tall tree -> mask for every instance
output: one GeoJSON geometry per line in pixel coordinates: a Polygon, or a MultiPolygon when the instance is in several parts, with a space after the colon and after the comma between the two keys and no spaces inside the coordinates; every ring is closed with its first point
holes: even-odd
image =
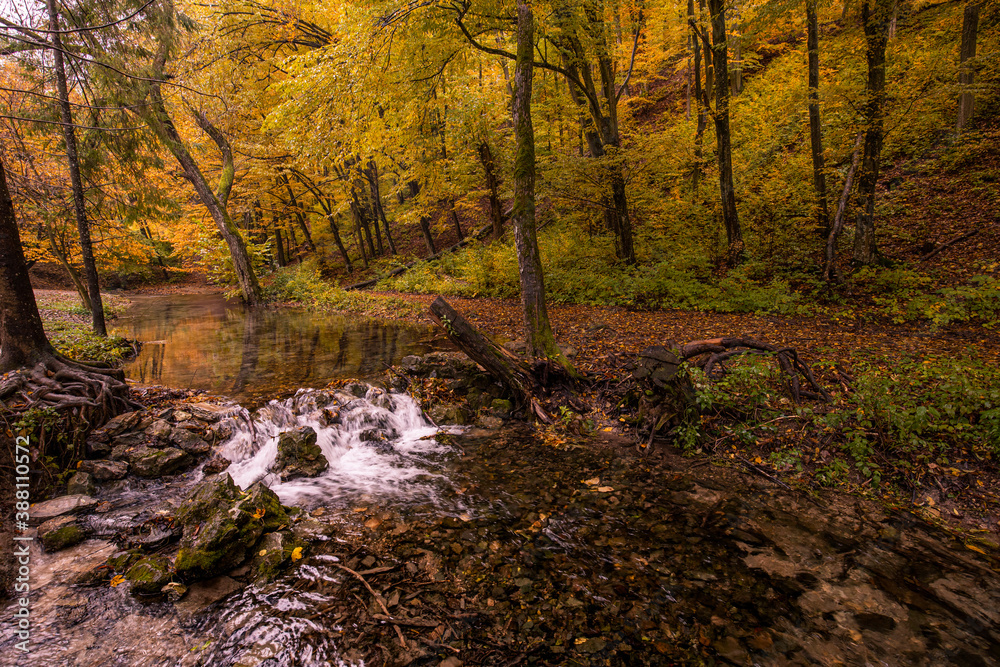
{"type": "Polygon", "coordinates": [[[514,197],[513,222],[522,298],[522,307],[528,351],[534,358],[546,358],[560,365],[574,377],[577,373],[556,344],[547,313],[543,273],[536,233],[535,206],[535,143],[531,112],[533,74],[534,20],[531,8],[527,0],[517,0],[517,46],[513,84],[512,114],[516,144],[513,178],[514,197]]]}
{"type": "Polygon", "coordinates": [[[876,242],[874,215],[876,189],[880,168],[879,162],[884,139],[884,122],[886,110],[886,50],[889,26],[892,16],[894,0],[862,0],[861,14],[866,43],[866,56],[868,71],[864,102],[862,106],[862,115],[864,123],[864,148],[858,178],[857,210],[853,256],[854,262],[861,265],[871,265],[880,258],[876,242]]]}
{"type": "Polygon", "coordinates": [[[0,375],[0,403],[18,395],[33,406],[79,410],[78,417],[84,421],[101,422],[130,407],[136,407],[128,397],[129,390],[121,371],[91,366],[63,358],[52,346],[46,336],[30,282],[18,230],[14,206],[7,185],[4,165],[0,161],[0,375]]]}
{"type": "Polygon", "coordinates": [[[226,205],[234,183],[235,173],[231,147],[226,136],[212,124],[205,113],[191,107],[191,112],[199,126],[218,146],[222,159],[222,169],[217,190],[213,190],[179,132],[167,107],[162,91],[162,83],[166,77],[165,70],[175,34],[173,1],[166,0],[160,9],[159,39],[151,66],[151,76],[145,80],[143,99],[131,105],[130,109],[147,124],[178,161],[186,178],[191,182],[199,198],[211,216],[219,233],[227,244],[244,303],[252,307],[262,302],[262,293],[248,253],[246,242],[230,215],[226,205]]]}
{"type": "Polygon", "coordinates": [[[829,219],[820,109],[819,98],[819,52],[817,6],[817,0],[806,0],[807,28],[809,104],[808,104],[814,187],[818,203],[817,222],[823,236],[829,236],[829,219]]]}
{"type": "Polygon", "coordinates": [[[75,130],[71,108],[63,54],[64,50],[61,38],[59,14],[55,0],[47,0],[52,47],[58,95],[58,101],[65,143],[66,153],[72,188],[74,207],[89,298],[93,329],[98,335],[106,336],[106,327],[98,274],[95,261],[80,169],[75,130]]]}
{"type": "Polygon", "coordinates": [[[712,45],[715,75],[715,83],[716,105],[714,113],[717,144],[717,155],[723,220],[728,243],[727,262],[731,267],[743,261],[744,246],[736,203],[732,164],[732,144],[729,109],[730,103],[730,91],[728,70],[727,38],[724,0],[709,0],[712,28],[712,45]]]}
{"type": "Polygon", "coordinates": [[[981,4],[980,0],[972,0],[964,7],[960,49],[959,83],[963,87],[960,96],[956,128],[960,133],[973,115],[974,107],[974,96],[970,88],[974,82],[974,69],[968,65],[968,61],[975,58],[979,16],[981,4]]]}

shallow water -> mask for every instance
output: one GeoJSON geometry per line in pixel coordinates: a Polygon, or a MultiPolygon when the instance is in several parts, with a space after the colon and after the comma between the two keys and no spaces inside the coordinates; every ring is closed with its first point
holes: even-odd
{"type": "Polygon", "coordinates": [[[290,309],[248,310],[235,301],[211,294],[134,296],[125,316],[113,322],[112,332],[143,342],[141,353],[124,368],[128,377],[141,383],[203,390],[231,397],[250,407],[270,399],[292,395],[299,387],[321,387],[334,378],[371,378],[406,356],[449,347],[442,333],[429,325],[409,325],[290,309]]]}

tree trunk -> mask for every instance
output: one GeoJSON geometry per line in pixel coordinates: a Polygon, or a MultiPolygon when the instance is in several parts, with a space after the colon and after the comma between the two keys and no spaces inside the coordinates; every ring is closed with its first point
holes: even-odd
{"type": "Polygon", "coordinates": [[[437,253],[430,227],[430,218],[425,215],[421,215],[419,223],[420,227],[429,255],[432,256],[437,253]]]}
{"type": "Polygon", "coordinates": [[[809,114],[814,186],[818,203],[817,221],[820,232],[824,237],[829,235],[830,229],[822,135],[818,88],[819,84],[819,52],[818,37],[817,0],[806,0],[808,56],[809,114]]]}
{"type": "Polygon", "coordinates": [[[486,141],[481,141],[478,146],[479,157],[485,173],[489,195],[490,217],[493,228],[493,236],[498,239],[502,236],[504,219],[499,192],[500,183],[496,171],[495,163],[490,146],[486,141]]]}
{"type": "Polygon", "coordinates": [[[283,267],[287,265],[287,261],[285,253],[284,244],[280,228],[276,218],[274,230],[276,250],[277,254],[276,259],[278,268],[283,267]]]}
{"type": "Polygon", "coordinates": [[[886,101],[885,82],[885,56],[889,27],[894,0],[862,0],[862,19],[866,40],[866,56],[868,67],[865,102],[862,108],[862,114],[865,124],[864,150],[858,178],[858,194],[853,259],[856,264],[867,265],[875,263],[879,258],[875,235],[874,216],[876,187],[879,176],[879,163],[884,137],[884,121],[886,101]]]}
{"type": "Polygon", "coordinates": [[[368,167],[368,176],[375,217],[381,222],[391,254],[395,255],[398,254],[387,219],[380,191],[379,176],[377,164],[374,160],[370,160],[368,167]]]}
{"type": "Polygon", "coordinates": [[[858,165],[863,136],[860,132],[856,138],[850,167],[846,175],[844,186],[827,240],[825,252],[826,263],[824,269],[824,280],[828,281],[839,280],[839,273],[835,265],[837,240],[842,229],[844,214],[853,183],[854,176],[858,165]]]}
{"type": "Polygon", "coordinates": [[[43,356],[55,353],[45,334],[35,299],[20,241],[13,204],[7,186],[3,164],[0,162],[0,373],[23,367],[31,367],[43,356]]]}
{"type": "Polygon", "coordinates": [[[576,374],[571,364],[563,355],[556,344],[547,313],[543,273],[536,234],[535,209],[535,150],[531,111],[533,69],[534,23],[532,12],[527,0],[517,0],[517,47],[513,87],[512,113],[516,145],[513,174],[514,181],[513,224],[518,261],[526,342],[529,355],[534,358],[544,358],[559,364],[572,375],[576,374]]]}
{"type": "Polygon", "coordinates": [[[93,329],[100,336],[107,336],[98,275],[93,250],[79,164],[75,132],[70,104],[64,64],[58,14],[55,0],[48,0],[48,8],[55,69],[61,117],[73,194],[74,205],[84,267],[90,300],[93,329]]]}
{"type": "Polygon", "coordinates": [[[727,60],[725,12],[724,0],[708,0],[711,13],[716,96],[715,123],[716,127],[720,188],[723,219],[728,243],[727,262],[729,266],[735,266],[743,260],[744,246],[737,210],[733,180],[729,110],[730,97],[729,93],[727,60]]]}
{"type": "MultiPolygon", "coordinates": [[[[217,229],[227,244],[244,303],[251,307],[262,303],[262,293],[248,253],[245,240],[229,215],[224,202],[232,185],[233,172],[231,168],[232,161],[231,152],[221,133],[213,137],[223,153],[224,167],[218,194],[213,191],[187,148],[165,106],[159,82],[150,85],[150,99],[143,117],[179,162],[187,178],[193,185],[200,199],[215,223],[217,229]]],[[[158,57],[158,67],[154,67],[155,76],[162,77],[162,67],[165,60],[165,47],[161,47],[164,51],[158,57]]]]}
{"type": "Polygon", "coordinates": [[[692,175],[692,183],[693,197],[697,199],[703,165],[703,140],[704,132],[707,126],[707,115],[704,101],[701,75],[702,65],[702,50],[698,39],[697,28],[694,6],[694,0],[688,0],[688,20],[692,39],[694,46],[694,80],[695,102],[697,113],[697,121],[694,152],[695,158],[695,163],[692,175]]]}
{"type": "Polygon", "coordinates": [[[964,10],[960,50],[959,82],[962,89],[959,98],[959,105],[956,128],[960,133],[974,114],[974,96],[970,88],[974,82],[974,69],[966,64],[968,60],[975,58],[979,15],[981,4],[978,0],[974,0],[966,5],[964,10]]]}
{"type": "Polygon", "coordinates": [[[292,189],[289,180],[286,175],[282,174],[280,178],[288,193],[290,200],[290,205],[294,216],[303,234],[305,244],[307,249],[311,252],[315,252],[316,248],[312,238],[304,216],[300,208],[293,190],[292,189]]]}
{"type": "Polygon", "coordinates": [[[457,213],[455,204],[455,200],[454,198],[450,200],[450,215],[456,230],[458,241],[464,240],[464,235],[457,213]]]}
{"type": "Polygon", "coordinates": [[[333,215],[329,210],[326,214],[330,230],[334,237],[335,243],[345,264],[348,273],[353,273],[353,267],[348,253],[342,241],[340,233],[339,226],[335,220],[333,215]]]}

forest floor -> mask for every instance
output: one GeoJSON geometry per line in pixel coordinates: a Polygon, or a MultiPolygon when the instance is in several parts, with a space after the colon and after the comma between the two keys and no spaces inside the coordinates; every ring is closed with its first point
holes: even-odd
{"type": "MultiPolygon", "coordinates": [[[[959,375],[965,369],[1000,369],[1000,332],[966,323],[937,327],[925,321],[896,325],[863,316],[846,323],[829,317],[799,317],[683,311],[637,311],[624,308],[557,304],[548,306],[556,340],[575,349],[574,364],[604,385],[626,375],[623,367],[645,347],[720,337],[745,337],[795,349],[835,397],[832,406],[811,402],[796,407],[779,387],[761,396],[746,395],[754,403],[746,410],[716,410],[702,416],[702,446],[686,453],[799,488],[833,487],[915,511],[927,520],[949,526],[972,537],[974,550],[1000,548],[1000,476],[996,453],[972,447],[945,448],[930,454],[917,450],[877,450],[864,460],[878,475],[862,474],[862,460],[853,461],[844,439],[844,430],[827,427],[831,413],[859,411],[843,378],[855,378],[860,370],[874,368],[886,374],[919,364],[953,365],[959,375]]],[[[478,328],[502,342],[524,338],[519,302],[515,300],[448,297],[449,302],[478,328]]],[[[584,416],[594,431],[613,432],[635,443],[646,439],[594,390],[585,390],[583,396],[592,409],[584,416]]],[[[402,319],[412,322],[418,311],[426,322],[432,322],[428,307],[434,295],[369,292],[363,304],[368,314],[386,318],[388,309],[367,307],[382,298],[393,303],[405,302],[413,307],[396,309],[402,319]]],[[[215,290],[195,274],[187,274],[175,283],[144,288],[141,293],[186,293],[215,290]]],[[[653,452],[677,451],[665,440],[654,443],[653,452]]],[[[49,320],[61,310],[47,307],[43,296],[42,311],[49,320]]],[[[893,397],[885,395],[884,409],[894,410],[893,397]]],[[[548,437],[559,439],[558,431],[548,437]]]]}

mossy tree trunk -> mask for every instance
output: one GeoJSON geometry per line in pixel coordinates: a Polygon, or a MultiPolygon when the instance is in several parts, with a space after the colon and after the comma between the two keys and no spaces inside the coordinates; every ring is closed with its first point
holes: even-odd
{"type": "Polygon", "coordinates": [[[884,138],[884,125],[886,101],[886,50],[889,24],[891,20],[894,4],[894,0],[863,0],[861,8],[862,20],[866,42],[866,57],[868,68],[866,95],[862,109],[865,130],[863,154],[858,177],[858,194],[853,259],[856,264],[867,265],[876,263],[881,258],[877,248],[874,218],[876,187],[879,176],[879,164],[884,138]]]}
{"type": "Polygon", "coordinates": [[[514,201],[513,212],[514,235],[518,259],[525,333],[528,352],[532,357],[547,359],[560,365],[571,375],[577,374],[556,344],[547,313],[543,273],[536,233],[535,204],[535,149],[531,110],[533,70],[534,20],[531,8],[526,0],[519,0],[517,4],[517,47],[513,85],[512,113],[516,146],[513,174],[514,201]]]}
{"type": "Polygon", "coordinates": [[[959,105],[956,129],[961,132],[972,116],[974,111],[974,96],[969,88],[974,82],[974,70],[966,63],[971,59],[975,58],[979,17],[981,2],[974,0],[966,5],[964,10],[960,50],[959,84],[963,87],[959,99],[959,105]]]}

